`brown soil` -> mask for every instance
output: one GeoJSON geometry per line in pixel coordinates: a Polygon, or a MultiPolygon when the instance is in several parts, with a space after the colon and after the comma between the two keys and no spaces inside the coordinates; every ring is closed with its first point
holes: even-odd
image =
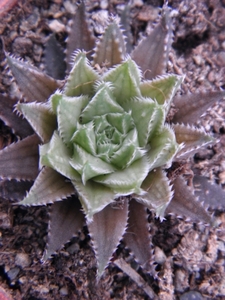
{"type": "MultiPolygon", "coordinates": [[[[13,206],[6,200],[0,198],[0,286],[14,299],[33,300],[60,299],[148,299],[143,286],[139,288],[133,280],[112,263],[108,268],[98,285],[95,279],[96,269],[95,260],[86,228],[55,256],[44,265],[40,262],[46,241],[48,216],[47,208],[29,208],[13,206]]],[[[140,274],[147,284],[151,286],[160,299],[225,299],[225,214],[217,211],[220,226],[215,228],[170,216],[169,215],[163,223],[149,215],[149,220],[153,246],[155,253],[155,266],[156,272],[148,273],[140,269],[122,243],[115,255],[123,257],[140,274]]],[[[172,0],[168,3],[174,10],[174,40],[170,57],[169,71],[186,75],[185,81],[186,85],[182,87],[182,92],[192,91],[225,88],[225,0],[204,0],[182,1],[172,0]]],[[[0,33],[3,37],[5,48],[8,52],[19,55],[40,68],[44,68],[43,58],[44,44],[47,37],[55,30],[58,39],[63,45],[68,31],[68,24],[75,7],[75,1],[51,0],[21,1],[0,20],[0,33]],[[59,22],[54,24],[55,19],[59,22]]],[[[199,122],[206,130],[219,139],[217,144],[202,150],[190,160],[193,169],[218,184],[225,185],[225,103],[221,102],[214,106],[199,122]]],[[[131,22],[134,43],[139,35],[149,30],[157,18],[157,10],[163,1],[157,0],[135,0],[131,12],[131,22]]],[[[104,1],[86,1],[93,20],[101,20],[107,12],[116,14],[122,7],[125,1],[104,1]]],[[[5,69],[4,55],[0,50],[0,92],[12,95],[18,95],[17,87],[5,69]]],[[[0,121],[0,144],[1,148],[15,139],[9,128],[0,121]]],[[[101,26],[95,30],[101,31],[101,26]]]]}

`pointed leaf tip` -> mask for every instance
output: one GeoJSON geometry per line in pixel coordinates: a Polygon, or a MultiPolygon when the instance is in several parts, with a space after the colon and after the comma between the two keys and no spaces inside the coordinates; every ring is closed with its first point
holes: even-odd
{"type": "Polygon", "coordinates": [[[174,213],[180,216],[183,216],[189,218],[193,221],[196,222],[200,222],[202,221],[209,224],[211,223],[211,218],[210,216],[195,196],[193,192],[191,190],[187,185],[183,177],[179,176],[178,176],[173,183],[174,185],[174,196],[167,208],[165,213],[174,213]]]}
{"type": "Polygon", "coordinates": [[[98,44],[97,45],[94,56],[94,60],[93,61],[94,65],[105,66],[108,68],[120,63],[121,63],[124,58],[125,54],[126,53],[124,40],[122,32],[116,22],[117,21],[114,21],[106,27],[105,31],[98,44]]]}
{"type": "Polygon", "coordinates": [[[91,32],[90,28],[85,12],[85,5],[83,0],[80,5],[78,7],[70,30],[68,39],[67,44],[66,56],[67,66],[67,71],[71,71],[71,63],[70,65],[72,54],[77,50],[83,50],[87,52],[88,54],[87,53],[88,58],[91,58],[91,51],[93,50],[95,42],[95,38],[91,32]]]}
{"type": "Polygon", "coordinates": [[[208,180],[208,178],[199,175],[195,175],[193,179],[193,183],[195,190],[194,192],[197,197],[199,197],[199,200],[205,202],[203,203],[214,209],[223,208],[224,208],[225,204],[225,192],[220,185],[216,184],[214,184],[208,180]]]}
{"type": "Polygon", "coordinates": [[[14,132],[22,138],[24,138],[28,136],[33,134],[33,130],[29,124],[26,119],[25,119],[21,116],[19,116],[13,112],[14,107],[18,100],[7,96],[0,95],[0,117],[4,122],[7,126],[11,127],[13,131],[14,132]]]}
{"type": "Polygon", "coordinates": [[[175,123],[192,124],[198,121],[198,120],[204,112],[205,113],[208,108],[212,107],[215,103],[223,98],[225,98],[225,91],[217,91],[213,92],[201,93],[190,94],[178,96],[175,97],[173,102],[177,111],[174,116],[172,122],[175,123]]]}
{"type": "Polygon", "coordinates": [[[64,61],[65,57],[62,49],[56,39],[55,34],[52,34],[47,41],[45,47],[44,55],[44,59],[46,66],[46,70],[47,74],[53,78],[57,79],[62,80],[65,78],[66,64],[64,61]]]}
{"type": "Polygon", "coordinates": [[[28,101],[46,102],[51,94],[61,85],[57,81],[50,77],[45,74],[36,68],[30,65],[7,54],[6,55],[7,61],[10,68],[21,90],[28,101]]]}
{"type": "Polygon", "coordinates": [[[182,124],[174,124],[173,127],[175,134],[177,143],[182,144],[183,144],[182,148],[177,152],[176,157],[179,161],[180,156],[182,158],[181,159],[187,155],[193,154],[196,151],[201,147],[210,143],[212,143],[216,141],[213,137],[205,133],[206,132],[202,129],[195,128],[194,126],[186,126],[182,124]]]}
{"type": "Polygon", "coordinates": [[[102,275],[119,243],[120,239],[121,240],[126,228],[128,215],[128,202],[126,199],[123,205],[123,208],[119,209],[115,209],[110,204],[101,211],[93,216],[93,221],[87,225],[91,236],[93,240],[94,248],[97,260],[98,268],[98,277],[100,278],[102,275]]]}
{"type": "Polygon", "coordinates": [[[151,258],[151,252],[149,228],[148,223],[146,210],[144,206],[133,199],[129,201],[129,213],[128,226],[124,238],[126,245],[134,254],[138,262],[143,266],[148,268],[151,258]]]}
{"type": "Polygon", "coordinates": [[[57,126],[56,116],[53,113],[48,105],[40,103],[19,103],[16,105],[16,109],[19,110],[28,121],[44,143],[50,142],[49,141],[53,133],[57,126]]]}
{"type": "Polygon", "coordinates": [[[163,220],[165,212],[165,211],[171,200],[173,196],[172,188],[168,179],[165,172],[160,168],[157,168],[150,172],[143,182],[141,187],[146,193],[141,196],[135,195],[135,198],[136,196],[138,202],[142,203],[142,204],[150,209],[154,208],[156,212],[156,216],[163,220]]]}
{"type": "Polygon", "coordinates": [[[73,186],[70,182],[66,180],[66,178],[51,168],[46,167],[42,169],[34,183],[34,184],[27,195],[22,201],[17,204],[22,205],[32,206],[41,205],[45,205],[49,203],[53,203],[61,200],[66,198],[71,195],[76,194],[73,186]]]}
{"type": "Polygon", "coordinates": [[[132,50],[131,56],[144,73],[146,79],[152,79],[159,75],[163,74],[165,72],[165,68],[168,60],[168,56],[170,49],[172,37],[171,20],[170,11],[168,7],[166,7],[163,12],[162,17],[160,22],[151,33],[150,35],[143,39],[133,51],[132,50]]]}
{"type": "Polygon", "coordinates": [[[53,204],[51,208],[49,226],[48,239],[48,243],[44,254],[41,261],[46,261],[53,254],[58,250],[76,234],[80,230],[81,230],[85,220],[84,215],[81,210],[81,205],[77,197],[73,195],[73,197],[53,204]]]}

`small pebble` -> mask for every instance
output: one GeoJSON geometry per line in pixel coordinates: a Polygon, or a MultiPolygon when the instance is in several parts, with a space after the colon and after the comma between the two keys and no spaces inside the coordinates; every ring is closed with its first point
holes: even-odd
{"type": "Polygon", "coordinates": [[[180,300],[202,300],[204,299],[202,295],[198,292],[194,291],[190,291],[188,292],[183,294],[180,298],[180,300]]]}
{"type": "Polygon", "coordinates": [[[62,287],[60,290],[60,294],[63,296],[67,296],[68,295],[68,291],[67,287],[62,287]]]}
{"type": "Polygon", "coordinates": [[[48,288],[43,285],[39,285],[37,286],[36,286],[34,290],[42,294],[48,294],[49,292],[49,288],[48,288]]]}
{"type": "Polygon", "coordinates": [[[155,261],[159,264],[163,264],[166,260],[166,256],[162,250],[160,248],[156,246],[155,248],[155,252],[154,257],[155,261]]]}
{"type": "Polygon", "coordinates": [[[15,258],[15,264],[20,267],[23,268],[30,266],[31,262],[30,258],[27,254],[23,253],[18,253],[15,258]]]}
{"type": "Polygon", "coordinates": [[[60,32],[64,32],[66,27],[64,27],[66,26],[57,20],[54,20],[50,22],[49,25],[50,29],[54,32],[58,33],[60,32]]]}
{"type": "Polygon", "coordinates": [[[200,65],[202,65],[203,61],[202,56],[198,55],[194,55],[196,56],[193,56],[193,61],[194,59],[195,64],[200,65]]]}
{"type": "Polygon", "coordinates": [[[76,8],[75,10],[75,6],[70,2],[72,1],[65,1],[63,4],[67,12],[72,13],[70,14],[75,14],[76,8]]]}
{"type": "Polygon", "coordinates": [[[20,271],[21,270],[17,267],[10,269],[7,273],[7,275],[9,279],[11,282],[15,280],[20,271]]]}

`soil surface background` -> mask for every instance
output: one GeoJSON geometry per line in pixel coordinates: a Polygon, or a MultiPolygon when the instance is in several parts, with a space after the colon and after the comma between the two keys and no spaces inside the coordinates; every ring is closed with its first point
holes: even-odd
{"type": "MultiPolygon", "coordinates": [[[[47,263],[41,264],[41,258],[46,244],[48,220],[48,207],[35,207],[29,208],[13,206],[11,202],[0,197],[0,296],[2,287],[14,299],[20,300],[83,299],[150,299],[141,287],[112,263],[98,283],[96,281],[96,264],[89,235],[86,227],[47,263]]],[[[149,273],[140,268],[122,242],[114,256],[123,257],[145,281],[159,295],[159,299],[200,299],[225,299],[225,213],[221,210],[211,211],[217,215],[220,225],[216,228],[174,216],[167,216],[164,222],[159,222],[149,211],[149,223],[152,236],[152,247],[155,257],[152,261],[154,271],[149,273]]],[[[210,90],[218,90],[225,87],[225,0],[201,0],[183,1],[173,0],[167,2],[174,10],[173,32],[174,36],[168,67],[169,72],[186,75],[181,93],[210,90]]],[[[70,21],[76,9],[76,1],[62,0],[39,0],[31,1],[18,1],[0,20],[0,34],[3,39],[6,51],[21,57],[38,67],[44,70],[44,44],[51,33],[55,32],[57,40],[64,46],[68,33],[70,21]]],[[[225,103],[221,100],[200,119],[198,126],[202,126],[218,140],[217,144],[201,149],[189,162],[191,169],[197,173],[208,177],[212,183],[225,187],[225,103]]],[[[131,10],[131,22],[132,42],[136,44],[140,36],[145,35],[158,21],[158,13],[163,1],[155,0],[133,0],[131,10]]],[[[119,0],[85,1],[90,18],[97,34],[102,32],[104,21],[109,14],[119,14],[124,7],[125,1],[119,0]]],[[[6,69],[3,52],[1,44],[0,55],[0,94],[18,95],[17,86],[6,69]]],[[[16,140],[9,128],[0,119],[0,149],[16,140]]]]}

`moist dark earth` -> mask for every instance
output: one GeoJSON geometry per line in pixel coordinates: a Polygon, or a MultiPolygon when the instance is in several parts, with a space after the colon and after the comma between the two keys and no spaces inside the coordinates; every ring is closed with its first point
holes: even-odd
{"type": "MultiPolygon", "coordinates": [[[[144,290],[144,285],[140,286],[114,264],[110,264],[102,278],[96,283],[96,264],[89,235],[86,227],[47,263],[42,264],[41,259],[46,243],[48,216],[48,207],[40,207],[27,208],[19,206],[12,206],[12,202],[0,198],[0,299],[21,299],[25,300],[66,299],[150,299],[144,290]],[[8,298],[1,298],[1,287],[8,294],[8,298]]],[[[167,216],[162,223],[149,212],[149,226],[152,237],[152,246],[153,253],[151,273],[139,268],[132,255],[122,242],[112,260],[121,257],[136,271],[161,299],[225,299],[225,214],[223,209],[210,211],[216,215],[218,226],[214,228],[202,223],[195,223],[179,216],[167,216]]],[[[225,88],[225,0],[204,0],[182,1],[168,1],[168,5],[173,8],[173,32],[174,36],[167,71],[179,74],[185,74],[185,84],[181,89],[181,93],[198,91],[217,90],[225,88]]],[[[55,1],[37,0],[35,1],[20,1],[0,18],[0,34],[2,38],[0,54],[0,93],[15,96],[19,95],[18,88],[5,67],[3,49],[24,59],[41,69],[45,68],[44,55],[45,41],[54,31],[58,41],[64,46],[72,16],[76,10],[76,1],[53,0],[55,1]]],[[[196,173],[207,177],[213,183],[225,187],[225,102],[221,100],[201,118],[198,125],[203,127],[217,139],[217,143],[202,149],[188,161],[189,168],[196,173]]],[[[152,0],[133,0],[131,4],[130,18],[131,32],[131,43],[136,44],[139,38],[149,32],[159,20],[158,16],[164,1],[152,0]]],[[[96,36],[102,33],[104,22],[110,14],[120,14],[126,3],[118,0],[110,1],[85,1],[96,36]]],[[[18,139],[9,128],[0,119],[0,149],[18,139]]]]}

